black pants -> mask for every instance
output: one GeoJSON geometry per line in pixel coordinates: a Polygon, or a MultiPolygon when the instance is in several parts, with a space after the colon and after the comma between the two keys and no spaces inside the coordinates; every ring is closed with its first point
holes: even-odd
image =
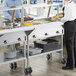
{"type": "Polygon", "coordinates": [[[72,21],[69,21],[65,22],[64,26],[65,34],[65,39],[67,52],[67,62],[66,66],[73,67],[73,68],[76,67],[76,20],[72,21]]]}

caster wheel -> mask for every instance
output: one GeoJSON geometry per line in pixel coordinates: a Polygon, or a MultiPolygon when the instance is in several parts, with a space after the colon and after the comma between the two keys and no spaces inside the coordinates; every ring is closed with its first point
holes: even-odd
{"type": "Polygon", "coordinates": [[[26,75],[30,73],[32,73],[32,68],[30,67],[28,68],[26,68],[24,72],[25,72],[26,75]]]}
{"type": "Polygon", "coordinates": [[[13,63],[11,63],[10,66],[11,69],[15,68],[14,67],[13,63]]]}
{"type": "Polygon", "coordinates": [[[15,62],[16,63],[11,63],[10,66],[11,69],[16,69],[17,67],[17,63],[15,62]]]}
{"type": "Polygon", "coordinates": [[[15,61],[14,65],[14,69],[17,69],[17,63],[15,61]]]}
{"type": "Polygon", "coordinates": [[[51,57],[48,53],[47,58],[47,60],[50,60],[51,57]]]}
{"type": "Polygon", "coordinates": [[[66,63],[66,59],[64,57],[61,62],[63,64],[65,64],[66,63]]]}
{"type": "Polygon", "coordinates": [[[33,68],[29,67],[29,73],[32,73],[32,69],[33,68]]]}
{"type": "Polygon", "coordinates": [[[24,72],[26,76],[28,73],[27,69],[26,68],[24,72]]]}

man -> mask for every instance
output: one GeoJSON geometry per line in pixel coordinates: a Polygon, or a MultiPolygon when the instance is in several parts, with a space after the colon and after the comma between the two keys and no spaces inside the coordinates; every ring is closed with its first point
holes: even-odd
{"type": "MultiPolygon", "coordinates": [[[[22,4],[21,0],[3,0],[3,7],[14,7],[22,5],[22,4]]],[[[4,13],[3,11],[5,19],[7,19],[12,20],[12,16],[13,12],[12,10],[8,11],[4,11],[4,13]]],[[[16,20],[16,18],[20,18],[20,10],[16,10],[15,12],[15,16],[14,20],[16,20]]],[[[30,18],[29,15],[28,17],[26,12],[25,10],[24,15],[26,18],[30,18]]]]}
{"type": "Polygon", "coordinates": [[[60,20],[63,22],[64,22],[64,28],[65,34],[65,38],[67,53],[67,61],[66,66],[62,67],[62,69],[67,70],[73,70],[76,66],[76,4],[71,0],[65,0],[65,4],[64,13],[64,17],[61,19],[57,18],[60,20]]]}

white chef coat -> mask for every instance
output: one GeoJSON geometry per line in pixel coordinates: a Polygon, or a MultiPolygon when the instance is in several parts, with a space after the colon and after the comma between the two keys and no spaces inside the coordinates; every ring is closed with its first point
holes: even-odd
{"type": "Polygon", "coordinates": [[[72,21],[76,19],[76,5],[73,1],[71,2],[70,2],[65,5],[64,16],[64,17],[60,20],[64,23],[68,21],[72,21]]]}

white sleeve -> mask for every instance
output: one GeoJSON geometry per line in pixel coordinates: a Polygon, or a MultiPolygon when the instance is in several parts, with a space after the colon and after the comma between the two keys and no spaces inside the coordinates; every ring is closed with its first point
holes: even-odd
{"type": "Polygon", "coordinates": [[[62,18],[61,19],[61,20],[64,24],[65,22],[70,20],[71,18],[72,11],[70,7],[65,7],[64,13],[64,17],[62,18]]]}

